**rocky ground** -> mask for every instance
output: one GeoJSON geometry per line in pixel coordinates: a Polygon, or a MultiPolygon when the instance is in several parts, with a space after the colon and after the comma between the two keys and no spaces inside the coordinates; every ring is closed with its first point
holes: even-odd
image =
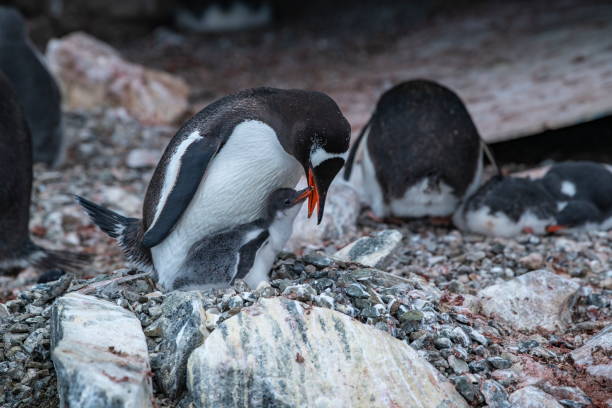
{"type": "MultiPolygon", "coordinates": [[[[80,275],[34,286],[38,273],[29,269],[14,277],[2,277],[0,361],[2,406],[57,406],[58,388],[67,394],[66,380],[100,385],[93,366],[109,362],[105,355],[86,364],[92,377],[79,377],[80,366],[61,349],[75,350],[70,336],[88,336],[68,324],[71,313],[100,324],[100,317],[114,312],[112,330],[125,327],[116,322],[126,319],[126,330],[135,331],[137,369],[114,373],[112,368],[100,368],[103,377],[119,388],[108,395],[123,395],[127,385],[137,390],[128,395],[148,395],[152,387],[156,406],[190,406],[222,406],[223,396],[212,402],[201,396],[207,386],[244,390],[244,380],[252,389],[279,401],[291,394],[311,398],[309,392],[282,394],[297,384],[260,384],[257,376],[223,384],[201,382],[206,370],[219,370],[224,367],[188,363],[224,353],[234,355],[245,347],[264,362],[279,357],[252,339],[247,348],[243,320],[263,314],[285,321],[292,304],[276,303],[277,297],[301,302],[303,310],[332,310],[351,319],[342,323],[352,338],[349,345],[370,358],[374,375],[387,375],[386,384],[430,368],[420,361],[432,363],[436,373],[428,385],[402,384],[396,388],[409,390],[408,394],[395,396],[402,402],[419,395],[432,401],[447,399],[452,406],[525,407],[529,406],[604,407],[611,405],[610,386],[612,263],[612,232],[576,233],[544,237],[525,235],[510,240],[465,234],[448,226],[435,226],[425,220],[385,224],[373,222],[364,211],[342,239],[324,239],[318,245],[310,242],[295,252],[283,255],[274,266],[271,283],[252,291],[240,283],[225,291],[161,294],[151,279],[124,269],[119,251],[75,205],[70,194],[80,194],[128,214],[137,216],[148,178],[173,128],[143,126],[120,111],[107,110],[94,113],[71,113],[66,115],[67,131],[73,141],[66,166],[54,171],[37,166],[31,228],[37,240],[49,246],[91,253],[93,264],[80,275]],[[390,364],[374,345],[363,341],[377,334],[363,333],[356,320],[398,339],[387,347],[401,356],[399,364],[390,364]],[[342,246],[361,237],[362,241],[335,254],[342,246]],[[224,340],[238,336],[230,351],[224,340]],[[52,347],[56,347],[55,368],[50,359],[52,347]],[[84,298],[62,297],[67,293],[77,293],[84,298]],[[214,336],[218,327],[223,328],[224,336],[214,336]],[[112,303],[96,304],[96,297],[112,303]],[[528,401],[541,401],[540,405],[528,405],[528,401]]],[[[300,350],[294,338],[274,337],[279,344],[276,350],[285,349],[307,368],[333,351],[336,343],[316,344],[318,337],[310,334],[309,346],[300,350]]],[[[339,353],[333,357],[347,374],[337,388],[350,387],[350,372],[358,372],[361,366],[339,353]]],[[[329,361],[302,378],[310,392],[323,392],[311,377],[328,375],[329,361]]],[[[257,374],[266,377],[299,375],[291,369],[264,364],[257,374]]],[[[110,339],[107,351],[121,362],[128,354],[110,339]]],[[[252,325],[268,331],[270,322],[253,320],[252,325]]],[[[384,390],[373,389],[367,398],[380,398],[384,390]]],[[[316,333],[310,321],[303,322],[306,333],[316,333]]],[[[233,367],[232,373],[249,372],[243,367],[233,367]]],[[[337,318],[321,314],[321,322],[337,318]]],[[[80,397],[96,391],[85,388],[80,397]]],[[[86,347],[82,355],[96,354],[86,347]]],[[[105,344],[98,332],[96,342],[105,344]]]]}

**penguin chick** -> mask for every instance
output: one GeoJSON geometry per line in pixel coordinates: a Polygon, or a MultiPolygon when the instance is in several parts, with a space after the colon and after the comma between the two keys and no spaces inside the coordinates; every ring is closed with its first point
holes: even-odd
{"type": "Polygon", "coordinates": [[[178,276],[168,290],[187,290],[225,287],[231,284],[237,279],[243,279],[254,290],[259,283],[268,279],[268,275],[274,261],[290,237],[294,220],[298,213],[302,203],[307,197],[308,189],[299,191],[283,188],[275,191],[269,195],[266,216],[257,220],[204,238],[192,246],[178,276]]]}
{"type": "Polygon", "coordinates": [[[31,132],[34,162],[44,162],[50,166],[62,164],[64,147],[62,143],[61,112],[61,95],[59,87],[46,66],[44,59],[31,43],[27,35],[25,21],[15,8],[0,6],[0,69],[8,78],[24,111],[31,132]]]}
{"type": "Polygon", "coordinates": [[[83,255],[75,254],[65,251],[53,251],[41,247],[31,241],[28,227],[30,211],[32,180],[32,150],[30,132],[23,113],[16,96],[7,78],[0,71],[0,270],[8,271],[33,266],[43,272],[50,269],[75,270],[82,266],[87,257],[83,255]]]}
{"type": "Polygon", "coordinates": [[[491,236],[510,237],[526,232],[538,234],[546,234],[548,226],[555,224],[556,206],[554,198],[537,182],[529,179],[495,176],[486,183],[473,195],[467,198],[465,202],[458,208],[453,217],[454,224],[462,230],[491,236]]]}
{"type": "Polygon", "coordinates": [[[553,165],[540,181],[550,194],[556,199],[560,206],[565,202],[573,200],[586,201],[594,205],[601,212],[605,214],[612,210],[612,170],[603,164],[585,161],[580,161],[576,162],[566,162],[553,165]]]}
{"type": "Polygon", "coordinates": [[[349,180],[357,151],[362,144],[362,169],[364,197],[377,217],[414,217],[431,216],[438,217],[451,215],[462,199],[475,191],[480,184],[482,169],[482,159],[483,143],[469,113],[461,99],[451,90],[435,82],[424,80],[411,80],[395,86],[382,95],[372,116],[351,148],[344,175],[345,180],[349,180]]]}
{"type": "Polygon", "coordinates": [[[556,232],[566,230],[576,231],[579,230],[606,230],[612,228],[612,212],[607,214],[602,212],[599,208],[590,201],[582,200],[573,200],[559,204],[560,210],[556,217],[556,225],[548,227],[548,232],[556,232]]]}

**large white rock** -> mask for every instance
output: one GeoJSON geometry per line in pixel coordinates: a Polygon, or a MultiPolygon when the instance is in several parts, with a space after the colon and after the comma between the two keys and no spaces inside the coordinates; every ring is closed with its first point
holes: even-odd
{"type": "Polygon", "coordinates": [[[512,404],[512,408],[563,408],[552,396],[533,386],[530,386],[523,388],[516,391],[510,395],[509,400],[512,404]]]}
{"type": "Polygon", "coordinates": [[[335,253],[334,257],[340,260],[359,263],[363,265],[378,268],[383,268],[390,262],[395,252],[400,246],[403,236],[398,230],[383,230],[366,237],[361,238],[348,245],[335,253]]]}
{"type": "Polygon", "coordinates": [[[343,314],[327,309],[307,306],[302,303],[283,298],[263,299],[256,305],[223,322],[189,358],[188,371],[188,387],[197,407],[315,407],[319,408],[352,407],[388,407],[439,408],[468,407],[467,403],[447,380],[409,346],[385,333],[358,322],[343,314]]]}
{"type": "Polygon", "coordinates": [[[51,323],[52,357],[58,380],[58,390],[61,407],[98,408],[112,407],[141,408],[152,406],[151,374],[146,342],[139,320],[130,312],[109,302],[90,296],[70,292],[56,301],[53,307],[51,323]]]}
{"type": "MultiPolygon", "coordinates": [[[[360,209],[360,202],[358,193],[350,184],[338,179],[338,177],[329,188],[325,206],[325,211],[321,224],[317,225],[315,217],[308,219],[307,214],[307,206],[303,205],[294,222],[293,233],[285,247],[290,251],[297,251],[306,247],[320,247],[325,245],[325,241],[332,241],[337,245],[347,244],[346,237],[353,235],[356,230],[356,224],[360,209]]],[[[306,187],[305,179],[302,179],[296,188],[298,190],[306,187]]]]}
{"type": "Polygon", "coordinates": [[[184,81],[167,73],[150,69],[123,60],[119,53],[109,45],[93,37],[81,32],[76,32],[59,39],[50,40],[46,54],[50,69],[59,80],[63,93],[63,101],[68,109],[90,109],[102,106],[123,107],[135,118],[146,124],[170,124],[187,111],[189,89],[184,81]]]}
{"type": "Polygon", "coordinates": [[[564,278],[546,270],[538,270],[525,274],[506,282],[488,287],[479,292],[481,310],[484,315],[502,322],[517,330],[534,331],[540,328],[552,331],[563,330],[570,323],[571,317],[570,310],[577,291],[581,285],[570,279],[564,278]]]}
{"type": "Polygon", "coordinates": [[[603,384],[607,383],[612,385],[612,360],[610,357],[612,354],[612,325],[609,325],[590,339],[581,347],[570,352],[575,365],[580,368],[585,370],[594,380],[603,384]]]}

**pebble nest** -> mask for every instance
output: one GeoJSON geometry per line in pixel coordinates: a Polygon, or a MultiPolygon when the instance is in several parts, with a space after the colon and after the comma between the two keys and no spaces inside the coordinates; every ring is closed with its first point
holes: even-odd
{"type": "MultiPolygon", "coordinates": [[[[611,322],[612,274],[612,232],[573,233],[556,236],[523,235],[513,239],[492,238],[463,233],[448,226],[434,226],[423,219],[395,224],[375,223],[363,213],[359,218],[357,232],[351,240],[373,232],[391,228],[399,230],[404,236],[402,246],[384,271],[406,279],[391,285],[371,269],[332,260],[329,255],[338,249],[333,242],[314,248],[305,248],[306,255],[283,254],[277,261],[271,274],[270,284],[251,291],[241,281],[229,289],[205,292],[206,312],[219,315],[216,325],[254,303],[260,297],[283,296],[339,311],[386,332],[409,344],[455,384],[459,392],[475,407],[497,398],[503,402],[504,393],[515,390],[520,379],[508,369],[514,360],[527,356],[554,369],[555,375],[550,387],[578,386],[593,399],[594,406],[604,406],[605,390],[591,384],[570,366],[568,353],[611,322]],[[560,275],[579,279],[582,287],[573,309],[573,324],[562,336],[544,333],[528,336],[510,330],[472,311],[466,306],[481,289],[540,268],[546,268],[560,275]]],[[[90,113],[74,112],[65,115],[66,132],[70,145],[67,164],[57,171],[36,165],[30,230],[38,242],[49,247],[85,252],[92,255],[91,266],[75,276],[65,276],[53,282],[35,285],[38,273],[28,268],[16,276],[0,276],[0,345],[0,405],[8,407],[58,406],[54,369],[50,360],[49,320],[52,301],[67,291],[80,290],[111,301],[134,312],[140,320],[145,332],[154,370],[157,355],[163,351],[151,325],[159,318],[165,295],[158,291],[152,279],[124,269],[121,255],[114,243],[95,227],[78,207],[70,195],[79,194],[131,216],[139,216],[142,197],[158,157],[176,129],[163,127],[144,127],[120,110],[107,110],[90,113]]],[[[569,407],[587,406],[585,396],[575,390],[562,404],[569,407]]],[[[156,391],[157,406],[175,406],[175,402],[156,391]]]]}

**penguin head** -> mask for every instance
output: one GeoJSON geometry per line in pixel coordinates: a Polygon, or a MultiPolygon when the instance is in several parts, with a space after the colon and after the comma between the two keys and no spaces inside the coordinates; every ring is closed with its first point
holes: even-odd
{"type": "Polygon", "coordinates": [[[603,217],[601,212],[593,203],[582,200],[573,200],[564,205],[563,207],[556,217],[556,225],[547,226],[547,232],[552,233],[564,230],[564,229],[581,227],[589,222],[600,222],[603,217]]]}
{"type": "Polygon", "coordinates": [[[308,188],[299,191],[289,188],[283,188],[273,191],[268,198],[268,216],[272,219],[276,219],[285,215],[291,209],[295,207],[295,211],[299,210],[300,204],[310,197],[312,190],[309,186],[308,188]]]}
{"type": "Polygon", "coordinates": [[[26,33],[24,20],[20,13],[13,7],[0,6],[0,42],[19,40],[25,38],[26,33]]]}
{"type": "Polygon", "coordinates": [[[317,223],[321,222],[323,216],[327,192],[333,180],[344,165],[347,158],[349,146],[351,129],[348,122],[341,112],[337,104],[327,95],[317,92],[308,92],[308,106],[303,108],[306,112],[303,119],[296,122],[291,130],[293,143],[293,155],[301,164],[311,190],[308,197],[308,217],[312,214],[318,205],[317,223]]]}

